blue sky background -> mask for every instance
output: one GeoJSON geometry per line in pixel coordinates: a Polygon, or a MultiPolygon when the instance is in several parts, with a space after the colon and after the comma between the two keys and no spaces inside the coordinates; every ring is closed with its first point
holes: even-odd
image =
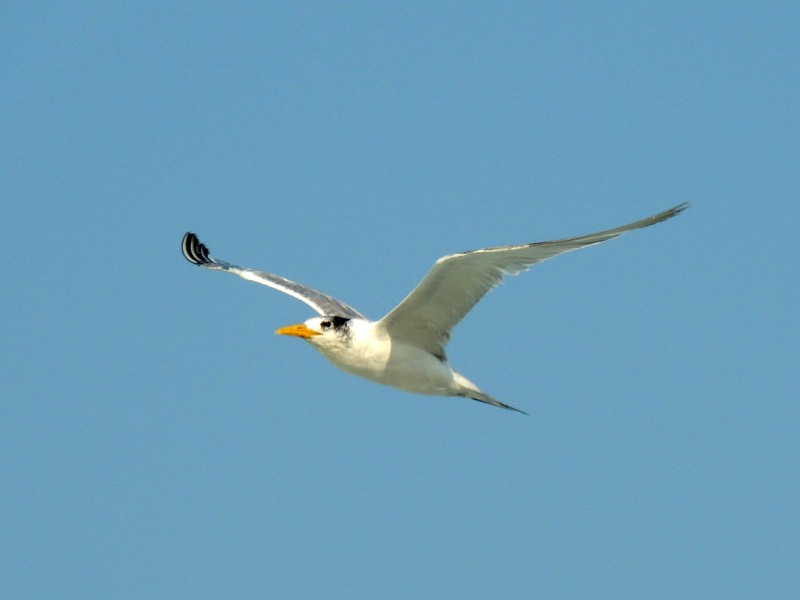
{"type": "Polygon", "coordinates": [[[547,4],[527,3],[240,3],[11,3],[0,8],[3,289],[0,445],[0,597],[12,598],[788,598],[800,590],[800,412],[798,394],[800,10],[790,3],[547,4]],[[693,208],[668,223],[539,266],[490,294],[456,330],[449,352],[453,364],[488,392],[531,413],[531,418],[464,400],[415,396],[344,375],[300,341],[273,336],[274,329],[312,316],[307,306],[266,288],[191,267],[179,253],[181,235],[193,229],[220,258],[281,274],[329,292],[377,319],[409,292],[437,257],[454,251],[582,234],[632,221],[688,199],[693,208]]]}

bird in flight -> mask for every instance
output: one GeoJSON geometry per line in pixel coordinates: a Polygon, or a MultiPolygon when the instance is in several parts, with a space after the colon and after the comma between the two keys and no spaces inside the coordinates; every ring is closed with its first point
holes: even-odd
{"type": "Polygon", "coordinates": [[[438,259],[412,292],[380,320],[372,321],[350,306],[324,293],[274,274],[239,266],[214,258],[194,233],[187,232],[182,239],[182,251],[188,261],[203,268],[227,272],[280,291],[306,303],[320,315],[301,323],[280,328],[275,333],[304,339],[336,366],[349,373],[382,384],[420,394],[462,397],[527,414],[492,397],[451,367],[443,350],[450,339],[452,328],[493,288],[501,283],[505,275],[516,275],[534,265],[563,253],[607,241],[629,231],[650,226],[674,217],[689,206],[687,202],[649,217],[619,227],[587,235],[559,240],[488,248],[448,255],[438,259]]]}

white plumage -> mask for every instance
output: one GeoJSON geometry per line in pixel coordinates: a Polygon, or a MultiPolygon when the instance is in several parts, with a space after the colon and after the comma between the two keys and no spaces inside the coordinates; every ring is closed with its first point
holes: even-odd
{"type": "Polygon", "coordinates": [[[183,255],[191,262],[204,268],[227,271],[249,280],[277,289],[306,303],[321,315],[300,324],[278,329],[276,333],[304,338],[336,366],[347,372],[376,382],[416,393],[470,398],[507,409],[524,412],[491,397],[449,366],[444,350],[453,328],[489,290],[501,283],[505,275],[515,275],[538,263],[563,253],[606,241],[631,230],[643,228],[673,217],[688,208],[687,202],[652,216],[617,228],[582,236],[553,241],[489,248],[445,256],[437,260],[429,272],[405,299],[379,321],[370,321],[350,306],[326,294],[273,274],[241,267],[213,258],[194,233],[186,232],[182,243],[183,255]]]}

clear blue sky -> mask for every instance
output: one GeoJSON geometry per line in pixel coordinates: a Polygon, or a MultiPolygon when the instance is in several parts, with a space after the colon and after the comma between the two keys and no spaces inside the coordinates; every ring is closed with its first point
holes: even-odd
{"type": "Polygon", "coordinates": [[[799,229],[800,9],[791,3],[545,4],[528,3],[270,4],[6,3],[0,11],[3,285],[0,378],[0,597],[14,598],[790,598],[800,591],[799,229]],[[192,229],[222,258],[281,274],[329,292],[377,319],[409,292],[437,257],[454,251],[582,234],[638,219],[687,200],[694,206],[672,221],[541,265],[492,292],[456,330],[449,352],[453,365],[493,395],[531,413],[531,418],[464,400],[416,396],[355,379],[338,371],[301,341],[273,336],[274,329],[312,316],[307,306],[258,285],[193,268],[180,255],[181,234],[192,229]]]}

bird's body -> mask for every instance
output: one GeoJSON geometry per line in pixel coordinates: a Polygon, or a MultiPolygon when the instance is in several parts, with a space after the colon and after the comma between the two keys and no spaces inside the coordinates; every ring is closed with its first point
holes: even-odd
{"type": "MultiPolygon", "coordinates": [[[[348,373],[379,383],[414,393],[445,396],[462,395],[465,379],[451,368],[446,358],[435,356],[417,346],[392,338],[380,322],[371,322],[364,319],[354,318],[343,324],[345,336],[315,337],[317,350],[336,366],[348,373]]],[[[324,317],[314,319],[325,321],[324,317]]]]}
{"type": "Polygon", "coordinates": [[[556,241],[490,248],[446,256],[438,260],[428,274],[400,304],[378,321],[370,321],[355,309],[323,293],[272,274],[241,267],[212,258],[207,249],[192,232],[185,234],[182,247],[184,255],[190,262],[206,268],[231,272],[249,280],[272,287],[301,300],[321,314],[303,323],[278,329],[276,333],[304,338],[333,364],[348,373],[382,384],[420,394],[466,397],[507,409],[523,412],[488,395],[450,366],[444,352],[451,330],[487,292],[501,282],[504,275],[515,275],[542,261],[562,253],[612,239],[629,230],[645,227],[672,217],[685,209],[689,204],[683,204],[646,219],[599,233],[556,241]]]}
{"type": "Polygon", "coordinates": [[[451,381],[450,370],[443,361],[416,347],[399,341],[394,341],[379,323],[356,318],[345,323],[346,335],[325,339],[320,339],[316,346],[320,353],[338,367],[351,374],[376,382],[413,392],[445,395],[451,381]]]}

